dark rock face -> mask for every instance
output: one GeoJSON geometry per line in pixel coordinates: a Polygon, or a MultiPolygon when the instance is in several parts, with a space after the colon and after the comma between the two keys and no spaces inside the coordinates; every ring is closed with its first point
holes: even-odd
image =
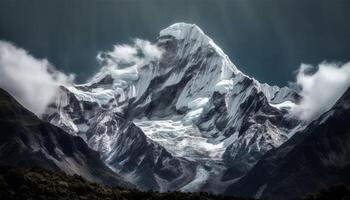
{"type": "Polygon", "coordinates": [[[270,199],[297,199],[309,192],[316,191],[323,187],[342,183],[346,184],[350,184],[350,106],[350,88],[345,93],[331,109],[309,125],[304,131],[296,133],[292,138],[278,148],[270,151],[256,164],[248,174],[236,183],[227,188],[225,193],[233,195],[256,196],[268,197],[270,199]]]}
{"type": "Polygon", "coordinates": [[[78,174],[91,181],[113,186],[132,186],[109,169],[101,160],[98,152],[91,150],[83,140],[79,137],[70,135],[61,129],[39,119],[33,114],[24,108],[5,91],[0,88],[0,128],[1,132],[0,137],[0,162],[21,167],[38,167],[50,170],[61,170],[69,174],[78,174]]]}

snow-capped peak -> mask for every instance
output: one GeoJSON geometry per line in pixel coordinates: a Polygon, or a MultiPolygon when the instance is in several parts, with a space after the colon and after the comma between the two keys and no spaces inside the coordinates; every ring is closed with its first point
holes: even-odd
{"type": "Polygon", "coordinates": [[[201,36],[200,38],[209,38],[207,37],[202,37],[207,35],[195,24],[190,24],[182,22],[179,23],[176,23],[160,31],[160,37],[165,36],[171,35],[172,36],[179,40],[184,39],[190,35],[194,35],[201,36]]]}
{"type": "Polygon", "coordinates": [[[222,59],[222,65],[227,65],[232,72],[236,74],[240,72],[234,64],[230,60],[228,57],[218,45],[216,45],[212,39],[204,33],[202,29],[195,24],[191,24],[180,22],[181,23],[176,23],[160,31],[159,37],[160,43],[163,40],[167,40],[170,36],[180,42],[179,50],[188,50],[186,51],[179,51],[186,55],[197,52],[200,49],[204,49],[208,51],[207,53],[210,54],[216,53],[215,54],[222,59]]]}

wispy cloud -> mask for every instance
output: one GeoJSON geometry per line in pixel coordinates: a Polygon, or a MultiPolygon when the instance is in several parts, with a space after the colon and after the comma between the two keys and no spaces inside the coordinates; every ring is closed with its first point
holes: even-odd
{"type": "Polygon", "coordinates": [[[162,57],[163,50],[155,44],[153,44],[149,41],[140,39],[135,39],[131,45],[126,44],[122,44],[114,45],[113,51],[101,52],[97,55],[98,62],[99,60],[103,65],[108,66],[118,67],[116,68],[124,67],[124,65],[129,66],[136,66],[134,65],[140,66],[150,61],[154,60],[158,60],[162,57]]]}
{"type": "Polygon", "coordinates": [[[298,72],[297,77],[296,83],[301,86],[301,91],[300,93],[303,98],[301,102],[293,111],[295,115],[300,117],[303,120],[309,121],[314,119],[319,116],[323,113],[331,108],[342,95],[350,85],[350,62],[343,64],[332,63],[328,63],[324,62],[324,63],[319,64],[314,72],[309,71],[313,71],[314,67],[310,65],[302,64],[298,72]]]}
{"type": "Polygon", "coordinates": [[[48,105],[48,104],[52,102],[58,90],[58,85],[67,85],[73,83],[74,75],[67,75],[57,70],[45,59],[36,59],[23,49],[15,46],[14,44],[4,41],[0,41],[0,87],[11,93],[20,103],[40,117],[43,113],[48,105]]]}
{"type": "Polygon", "coordinates": [[[114,79],[114,83],[118,85],[122,85],[125,87],[134,81],[138,80],[142,74],[139,73],[140,68],[144,67],[152,62],[156,62],[160,60],[163,53],[163,49],[149,41],[140,39],[135,39],[132,44],[121,44],[115,45],[111,51],[101,52],[97,55],[97,59],[100,63],[102,67],[96,75],[91,80],[98,80],[103,77],[107,74],[111,75],[114,79]]]}

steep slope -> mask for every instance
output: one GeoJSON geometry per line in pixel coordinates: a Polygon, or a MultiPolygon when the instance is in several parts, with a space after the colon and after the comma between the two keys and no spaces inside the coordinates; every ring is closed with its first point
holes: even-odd
{"type": "Polygon", "coordinates": [[[78,137],[69,135],[59,128],[52,125],[39,119],[33,114],[24,108],[4,90],[0,88],[0,128],[1,132],[0,137],[0,162],[4,164],[9,164],[21,167],[39,167],[51,170],[61,170],[69,174],[78,174],[91,181],[116,186],[131,186],[107,167],[100,158],[98,153],[90,149],[82,139],[78,137]]]}
{"type": "Polygon", "coordinates": [[[350,119],[350,87],[333,107],[333,108],[314,121],[304,130],[295,134],[291,139],[278,148],[270,151],[258,162],[246,176],[226,190],[226,194],[265,197],[272,199],[297,199],[309,192],[316,191],[324,187],[341,183],[350,184],[350,127],[349,123],[350,119]]]}
{"type": "Polygon", "coordinates": [[[150,60],[142,65],[120,66],[111,59],[88,83],[69,87],[62,87],[61,94],[54,105],[49,108],[45,118],[50,122],[64,129],[74,135],[78,135],[85,139],[90,147],[103,153],[105,162],[117,171],[122,170],[132,180],[139,186],[140,179],[155,180],[154,184],[147,184],[150,189],[175,189],[220,192],[233,180],[245,174],[257,161],[267,151],[280,145],[290,137],[299,127],[299,121],[289,116],[289,109],[301,98],[291,89],[263,84],[241,73],[217,45],[196,25],[181,23],[177,23],[161,31],[156,45],[163,50],[163,54],[160,60],[150,60]],[[152,168],[147,174],[136,172],[144,167],[144,162],[135,163],[133,170],[125,170],[129,167],[120,161],[126,158],[114,149],[126,148],[126,144],[130,146],[124,155],[135,155],[144,156],[139,152],[153,152],[152,154],[166,155],[162,160],[168,157],[180,164],[166,164],[162,167],[176,175],[171,179],[155,175],[159,169],[156,160],[148,159],[152,168]],[[153,146],[147,151],[135,144],[147,144],[153,146]],[[179,180],[175,177],[182,177],[185,173],[188,178],[179,180]],[[128,135],[136,135],[134,143],[128,135]],[[110,158],[113,158],[119,162],[110,162],[110,158]],[[103,126],[99,132],[95,127],[103,126]],[[122,134],[130,130],[133,134],[122,134]],[[172,181],[176,182],[177,187],[173,187],[172,181]],[[153,153],[161,151],[167,154],[153,153]],[[125,141],[119,140],[121,136],[125,141]]]}

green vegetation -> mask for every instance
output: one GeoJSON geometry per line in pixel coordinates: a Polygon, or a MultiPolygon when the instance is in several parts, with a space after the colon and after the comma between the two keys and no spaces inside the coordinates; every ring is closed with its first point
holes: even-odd
{"type": "Polygon", "coordinates": [[[113,200],[183,200],[246,200],[245,198],[227,197],[219,195],[214,195],[206,193],[191,193],[173,192],[161,193],[149,191],[147,192],[143,192],[135,189],[111,188],[88,182],[78,175],[70,176],[62,172],[53,172],[40,169],[22,169],[6,166],[0,166],[0,199],[6,199],[10,200],[15,199],[52,200],[56,199],[63,200],[73,199],[76,200],[96,200],[98,199],[113,200]]]}

